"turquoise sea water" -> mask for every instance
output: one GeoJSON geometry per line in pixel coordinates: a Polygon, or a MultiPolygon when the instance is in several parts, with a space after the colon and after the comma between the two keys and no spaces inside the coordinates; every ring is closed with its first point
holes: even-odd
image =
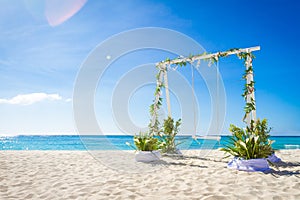
{"type": "MultiPolygon", "coordinates": [[[[105,136],[90,136],[68,135],[42,136],[22,136],[6,137],[0,136],[0,150],[87,150],[85,149],[94,150],[133,150],[124,143],[128,142],[133,143],[133,136],[119,136],[115,135],[105,136]]],[[[228,139],[228,136],[222,136],[220,142],[213,140],[207,140],[199,139],[196,141],[190,137],[185,137],[181,136],[176,139],[183,142],[179,147],[179,149],[216,149],[224,146],[224,145],[228,139]]],[[[274,136],[269,139],[277,141],[272,145],[274,149],[300,149],[300,137],[296,136],[288,136],[290,137],[282,136],[274,136]]]]}

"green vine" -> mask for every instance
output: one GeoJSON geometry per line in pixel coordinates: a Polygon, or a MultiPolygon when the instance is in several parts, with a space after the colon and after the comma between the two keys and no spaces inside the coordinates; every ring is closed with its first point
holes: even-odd
{"type": "MultiPolygon", "coordinates": [[[[163,73],[166,71],[163,71],[168,69],[161,69],[158,65],[157,67],[159,70],[156,76],[157,83],[154,95],[155,97],[154,103],[150,105],[150,109],[149,109],[151,117],[154,118],[155,118],[154,121],[151,120],[149,124],[149,132],[151,136],[152,136],[159,132],[159,127],[160,123],[158,119],[158,111],[162,105],[161,91],[163,87],[165,87],[161,80],[162,74],[163,73]]],[[[167,58],[166,61],[168,61],[171,59],[167,58]]]]}
{"type": "Polygon", "coordinates": [[[246,84],[244,85],[243,92],[242,96],[246,102],[246,104],[244,108],[245,114],[243,118],[244,123],[247,117],[252,111],[256,110],[256,106],[255,101],[253,98],[250,98],[250,102],[247,102],[247,97],[253,93],[254,93],[255,89],[254,86],[255,82],[251,80],[248,84],[247,79],[247,78],[249,75],[253,75],[253,71],[252,60],[256,57],[250,52],[241,52],[237,54],[237,56],[238,58],[243,60],[244,64],[246,67],[245,73],[244,73],[242,78],[246,81],[246,84]],[[250,60],[248,61],[248,57],[250,60]],[[250,62],[248,63],[246,62],[250,62]]]}

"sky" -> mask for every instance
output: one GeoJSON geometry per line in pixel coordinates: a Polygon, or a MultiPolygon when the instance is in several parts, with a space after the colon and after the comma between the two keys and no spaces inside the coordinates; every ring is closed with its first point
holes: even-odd
{"type": "MultiPolygon", "coordinates": [[[[233,0],[223,1],[213,0],[209,1],[199,0],[167,0],[163,1],[153,0],[96,1],[86,0],[0,0],[0,135],[37,134],[77,134],[78,130],[74,116],[73,93],[77,78],[84,63],[100,44],[113,36],[130,30],[151,27],[157,27],[172,30],[188,36],[198,43],[208,52],[215,52],[235,48],[245,48],[259,45],[262,49],[254,53],[256,57],[253,63],[256,85],[257,114],[259,118],[267,118],[273,135],[300,135],[300,124],[298,120],[300,116],[300,96],[298,83],[300,70],[298,62],[300,26],[300,2],[296,0],[249,0],[243,1],[233,0]]],[[[151,73],[155,71],[154,63],[163,60],[167,57],[175,58],[179,55],[159,50],[144,49],[123,55],[112,63],[99,80],[94,96],[94,110],[98,123],[104,133],[111,134],[122,133],[135,134],[123,124],[134,124],[142,130],[148,125],[149,119],[148,108],[152,101],[155,84],[155,76],[152,82],[139,85],[130,94],[122,111],[114,107],[116,89],[131,71],[144,64],[148,64],[151,73]],[[129,118],[119,119],[119,114],[124,110],[129,113],[129,118]]],[[[222,134],[229,134],[228,128],[231,123],[244,127],[242,120],[244,102],[241,96],[244,83],[241,79],[244,69],[242,61],[233,56],[221,60],[218,67],[224,84],[226,99],[226,112],[222,134]]],[[[195,78],[195,91],[197,99],[196,113],[199,117],[197,132],[205,132],[211,119],[211,104],[208,89],[199,73],[195,78]]],[[[171,97],[172,108],[175,118],[180,118],[183,108],[178,97],[181,86],[174,83],[179,80],[174,75],[171,97]]],[[[187,82],[191,84],[191,69],[177,69],[187,82]]],[[[141,79],[149,78],[145,74],[139,73],[141,79]]],[[[190,49],[183,49],[186,56],[190,54],[190,49]]],[[[132,38],[128,43],[136,43],[132,38]]],[[[162,112],[166,113],[165,107],[162,112]]]]}

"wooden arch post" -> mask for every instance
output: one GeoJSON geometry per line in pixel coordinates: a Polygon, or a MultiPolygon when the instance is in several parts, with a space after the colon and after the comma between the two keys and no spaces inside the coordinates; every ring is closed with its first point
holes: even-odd
{"type": "MultiPolygon", "coordinates": [[[[251,69],[249,73],[247,73],[246,78],[246,84],[253,84],[250,91],[247,91],[246,102],[248,104],[249,104],[253,103],[254,108],[251,112],[246,115],[246,122],[248,127],[250,127],[251,123],[252,120],[256,121],[256,111],[255,94],[254,83],[253,70],[251,69]]],[[[246,67],[246,71],[249,71],[249,69],[253,67],[252,64],[252,58],[250,54],[247,54],[245,65],[246,67]]],[[[248,48],[247,53],[250,53],[250,51],[248,48]]],[[[257,50],[261,49],[259,48],[255,49],[257,50]]]]}

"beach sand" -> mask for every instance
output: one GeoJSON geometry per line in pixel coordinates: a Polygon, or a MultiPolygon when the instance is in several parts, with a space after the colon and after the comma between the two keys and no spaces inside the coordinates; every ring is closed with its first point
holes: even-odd
{"type": "Polygon", "coordinates": [[[162,161],[150,164],[138,163],[134,161],[134,151],[101,151],[97,152],[77,151],[0,151],[0,199],[87,199],[186,199],[300,199],[300,150],[279,150],[275,154],[283,160],[278,169],[274,168],[266,173],[258,172],[246,172],[229,169],[226,166],[229,159],[222,159],[224,153],[217,150],[195,151],[183,151],[184,157],[163,157],[162,161]]]}

